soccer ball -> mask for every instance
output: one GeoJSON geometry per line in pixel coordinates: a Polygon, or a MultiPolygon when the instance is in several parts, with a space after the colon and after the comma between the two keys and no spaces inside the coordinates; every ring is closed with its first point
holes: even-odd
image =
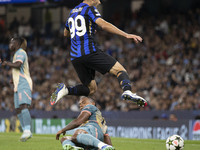
{"type": "Polygon", "coordinates": [[[167,150],[183,150],[184,146],[184,141],[181,136],[177,135],[173,135],[173,136],[168,137],[166,141],[166,146],[167,150]]]}

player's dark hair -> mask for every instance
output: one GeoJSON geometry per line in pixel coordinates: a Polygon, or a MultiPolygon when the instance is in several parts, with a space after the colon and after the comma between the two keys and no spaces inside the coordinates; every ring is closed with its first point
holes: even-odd
{"type": "Polygon", "coordinates": [[[18,36],[14,36],[12,39],[16,41],[17,41],[17,42],[20,46],[24,41],[25,39],[22,37],[18,36]]]}
{"type": "Polygon", "coordinates": [[[91,98],[90,97],[82,96],[81,95],[80,99],[85,98],[87,98],[90,102],[95,104],[96,105],[95,101],[91,98]]]}

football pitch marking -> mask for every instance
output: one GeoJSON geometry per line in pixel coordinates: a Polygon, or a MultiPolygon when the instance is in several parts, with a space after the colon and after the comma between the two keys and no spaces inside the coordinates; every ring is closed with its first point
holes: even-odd
{"type": "MultiPolygon", "coordinates": [[[[153,139],[133,139],[129,138],[131,139],[127,138],[111,137],[113,142],[116,140],[117,140],[117,143],[140,143],[153,144],[160,145],[165,144],[165,140],[153,139]],[[147,141],[149,140],[155,140],[153,141],[147,141]]],[[[32,138],[33,139],[51,139],[56,141],[56,135],[54,138],[53,135],[47,134],[48,135],[40,134],[34,134],[32,138]],[[51,136],[53,137],[48,137],[51,136]]],[[[6,137],[19,137],[22,135],[20,134],[11,134],[13,135],[6,134],[6,137]]],[[[199,144],[193,144],[187,143],[187,140],[184,141],[186,141],[185,145],[188,145],[196,147],[200,147],[200,141],[199,144]]],[[[5,138],[5,133],[0,133],[0,138],[5,138]]],[[[193,141],[196,142],[198,141],[193,141]]]]}

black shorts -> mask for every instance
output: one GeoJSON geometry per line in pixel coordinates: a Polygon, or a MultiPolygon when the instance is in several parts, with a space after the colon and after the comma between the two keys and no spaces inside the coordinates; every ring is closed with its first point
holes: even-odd
{"type": "Polygon", "coordinates": [[[95,76],[95,71],[97,71],[101,73],[102,74],[104,74],[110,71],[110,69],[114,66],[117,61],[111,56],[100,50],[99,50],[95,52],[72,60],[72,63],[79,77],[79,78],[83,84],[87,86],[90,84],[91,80],[94,80],[95,76]]]}

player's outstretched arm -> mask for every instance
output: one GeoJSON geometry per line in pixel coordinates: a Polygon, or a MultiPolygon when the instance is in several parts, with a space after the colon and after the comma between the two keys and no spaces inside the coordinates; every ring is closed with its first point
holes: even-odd
{"type": "Polygon", "coordinates": [[[20,68],[22,64],[22,63],[18,61],[14,63],[10,62],[4,61],[3,62],[0,60],[1,65],[4,66],[8,66],[12,68],[20,68]]]}
{"type": "Polygon", "coordinates": [[[71,130],[78,127],[82,124],[86,122],[90,116],[90,114],[86,112],[82,112],[78,117],[78,118],[72,121],[65,127],[61,130],[57,132],[56,137],[56,138],[58,141],[61,134],[65,135],[66,131],[71,130]]]}
{"type": "Polygon", "coordinates": [[[142,38],[139,36],[133,34],[129,34],[121,30],[115,26],[101,18],[99,18],[96,20],[96,24],[99,26],[104,30],[108,31],[108,32],[116,34],[124,37],[129,39],[133,39],[135,43],[137,43],[142,42],[142,38]]]}

